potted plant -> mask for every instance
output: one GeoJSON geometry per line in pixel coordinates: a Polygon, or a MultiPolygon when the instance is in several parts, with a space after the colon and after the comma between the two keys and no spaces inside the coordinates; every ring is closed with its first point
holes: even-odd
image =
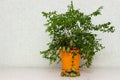
{"type": "Polygon", "coordinates": [[[105,47],[100,43],[100,39],[97,38],[97,36],[96,31],[105,32],[114,32],[114,26],[110,26],[110,24],[112,23],[108,22],[101,24],[96,25],[91,22],[92,16],[93,17],[101,14],[100,10],[101,12],[102,7],[100,7],[95,11],[92,13],[88,15],[85,14],[78,9],[74,9],[73,3],[71,0],[71,4],[68,6],[68,10],[64,13],[60,13],[59,15],[56,11],[50,12],[42,12],[43,16],[47,18],[47,23],[45,24],[47,27],[46,32],[48,32],[51,39],[51,40],[47,45],[50,47],[46,50],[44,51],[40,51],[44,58],[45,58],[49,60],[52,65],[53,62],[57,62],[61,61],[62,63],[62,70],[61,75],[64,76],[78,76],[80,75],[79,66],[84,66],[88,68],[91,66],[94,55],[99,51],[105,47]],[[84,64],[80,64],[81,61],[84,64]]]}

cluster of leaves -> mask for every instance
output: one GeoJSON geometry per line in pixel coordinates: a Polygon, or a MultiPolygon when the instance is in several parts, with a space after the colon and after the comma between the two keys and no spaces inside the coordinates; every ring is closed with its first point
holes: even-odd
{"type": "Polygon", "coordinates": [[[46,13],[47,12],[42,12],[43,16],[45,16],[47,20],[47,23],[45,24],[47,27],[46,32],[48,32],[50,36],[51,40],[52,41],[48,43],[49,48],[47,49],[49,50],[41,51],[41,54],[43,54],[43,57],[50,60],[50,63],[52,63],[60,60],[59,49],[61,49],[69,51],[69,50],[74,48],[76,49],[80,49],[81,58],[86,61],[85,62],[84,65],[89,68],[92,62],[94,54],[104,48],[102,44],[98,43],[100,42],[100,39],[97,39],[97,34],[93,33],[93,31],[110,32],[114,32],[114,26],[110,26],[111,23],[109,22],[101,24],[95,25],[91,22],[92,17],[100,15],[101,14],[100,10],[101,12],[102,7],[99,8],[94,12],[88,15],[85,14],[78,9],[74,9],[73,2],[70,3],[72,4],[68,6],[68,10],[64,13],[59,14],[55,11],[46,13]]]}

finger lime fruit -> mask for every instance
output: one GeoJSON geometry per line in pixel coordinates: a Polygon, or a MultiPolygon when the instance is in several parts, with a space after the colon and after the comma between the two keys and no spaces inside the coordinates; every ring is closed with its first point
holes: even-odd
{"type": "Polygon", "coordinates": [[[65,51],[65,45],[63,48],[63,51],[65,51]]]}
{"type": "Polygon", "coordinates": [[[70,44],[70,46],[73,46],[73,41],[71,39],[70,44]]]}
{"type": "Polygon", "coordinates": [[[74,73],[70,73],[70,77],[75,77],[77,75],[74,73]]]}
{"type": "Polygon", "coordinates": [[[69,69],[65,72],[69,73],[73,70],[69,69]]]}
{"type": "Polygon", "coordinates": [[[76,75],[79,76],[80,76],[80,73],[78,71],[76,75]]]}
{"type": "Polygon", "coordinates": [[[65,76],[64,72],[61,72],[61,76],[65,76]]]}
{"type": "Polygon", "coordinates": [[[67,52],[71,51],[70,50],[69,46],[67,49],[67,52]]]}
{"type": "Polygon", "coordinates": [[[65,76],[69,76],[70,74],[66,72],[65,75],[65,76]]]}
{"type": "Polygon", "coordinates": [[[71,68],[72,72],[76,72],[75,73],[77,72],[75,68],[71,68]]]}

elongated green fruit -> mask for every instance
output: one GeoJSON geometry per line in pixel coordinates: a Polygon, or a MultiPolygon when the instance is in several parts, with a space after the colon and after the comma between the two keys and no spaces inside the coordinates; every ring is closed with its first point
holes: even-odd
{"type": "Polygon", "coordinates": [[[77,75],[74,73],[70,73],[71,78],[72,77],[75,77],[77,75]]]}
{"type": "Polygon", "coordinates": [[[63,51],[65,51],[65,47],[63,47],[63,51]]]}
{"type": "Polygon", "coordinates": [[[61,76],[65,76],[66,75],[62,72],[61,71],[61,76]]]}
{"type": "Polygon", "coordinates": [[[74,41],[70,40],[70,46],[73,46],[73,42],[74,41]]]}
{"type": "Polygon", "coordinates": [[[80,76],[80,73],[78,71],[76,75],[79,76],[80,76]]]}
{"type": "Polygon", "coordinates": [[[69,76],[70,74],[66,72],[65,75],[65,76],[69,76]]]}
{"type": "Polygon", "coordinates": [[[72,71],[76,73],[77,73],[76,69],[75,68],[71,68],[72,71]]]}
{"type": "Polygon", "coordinates": [[[69,73],[73,71],[70,69],[69,70],[65,71],[69,73]]]}
{"type": "Polygon", "coordinates": [[[70,50],[69,46],[67,49],[67,52],[71,51],[70,50]]]}

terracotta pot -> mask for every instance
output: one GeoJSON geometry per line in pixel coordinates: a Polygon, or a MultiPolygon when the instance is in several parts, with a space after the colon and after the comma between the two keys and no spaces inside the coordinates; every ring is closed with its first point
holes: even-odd
{"type": "Polygon", "coordinates": [[[76,73],[80,73],[80,67],[79,69],[80,63],[80,53],[79,55],[80,51],[81,50],[74,49],[72,50],[69,51],[69,52],[61,50],[60,51],[61,60],[62,64],[62,73],[64,73],[68,70],[72,69],[73,68],[78,72],[76,73]],[[74,57],[73,56],[74,53],[77,53],[74,57]]]}

